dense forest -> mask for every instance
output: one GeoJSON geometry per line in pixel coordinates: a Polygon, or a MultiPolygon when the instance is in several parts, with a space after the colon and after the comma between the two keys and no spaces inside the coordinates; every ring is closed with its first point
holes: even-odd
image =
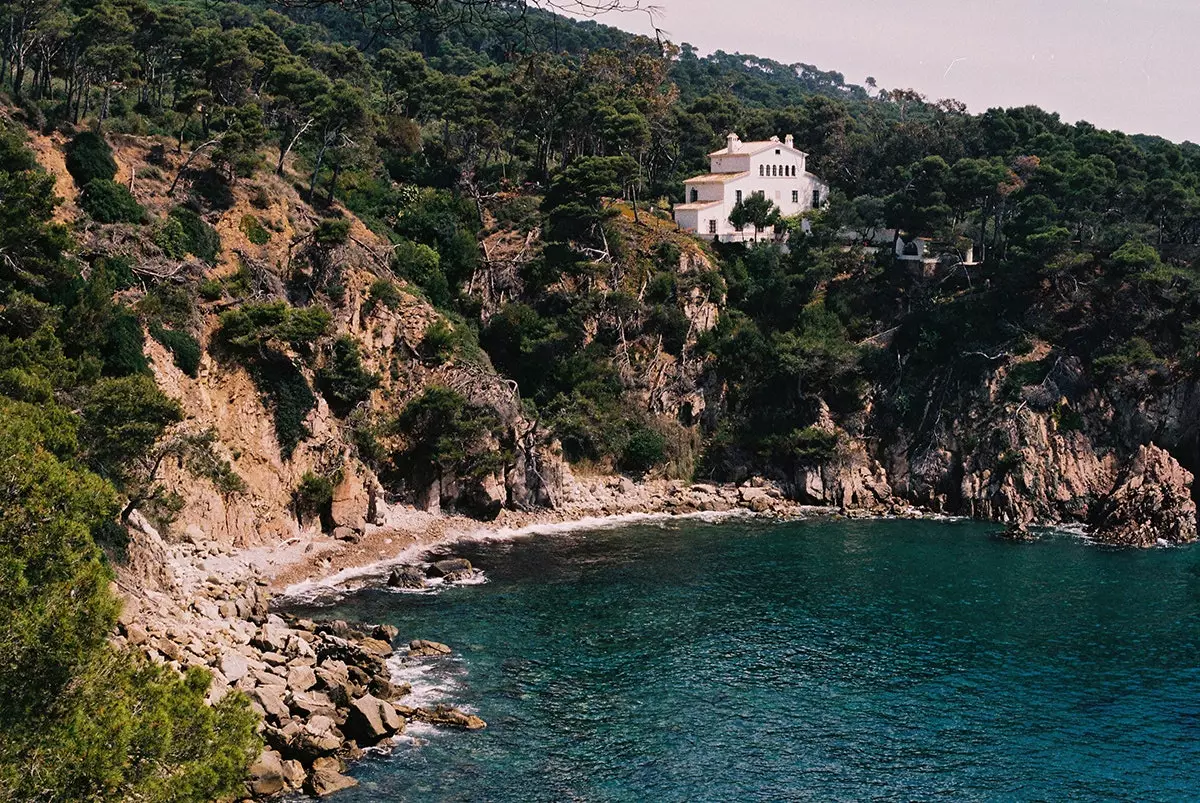
{"type": "MultiPolygon", "coordinates": [[[[204,435],[166,437],[182,412],[151,378],[143,346],[148,337],[168,348],[180,369],[194,374],[202,352],[247,368],[269,401],[284,454],[308,437],[303,421],[320,395],[355,427],[357,449],[381,476],[412,484],[435,469],[482,476],[495,466],[476,446],[496,431],[495,413],[435,387],[386,420],[363,419],[358,408],[378,383],[352,340],[328,338],[329,313],[345,296],[336,250],[351,238],[347,209],[393,246],[370,303],[393,304],[399,284],[415,290],[453,322],[426,332],[422,360],[466,360],[516,381],[525,412],[555,435],[569,461],[639,474],[740,481],[754,472],[785,476],[828,459],[847,435],[915,451],[939,440],[980,402],[973,390],[995,378],[1006,404],[1047,414],[1062,431],[1087,431],[1098,448],[1122,449],[1122,427],[1088,418],[1089,393],[1132,407],[1194,379],[1199,368],[1200,147],[1099,129],[1032,107],[969,113],[960,103],[847,82],[838,72],[662,42],[530,10],[516,29],[485,13],[455,26],[424,18],[384,30],[330,4],[303,8],[214,0],[11,0],[0,6],[0,84],[6,95],[0,144],[0,455],[4,498],[0,532],[0,798],[30,800],[139,799],[204,800],[236,795],[244,768],[259,748],[247,702],[235,693],[208,707],[202,671],[180,676],[106,645],[117,615],[107,564],[120,558],[123,522],[135,508],[171,507],[155,480],[162,460],[182,460],[224,488],[242,482],[204,435]],[[806,222],[788,220],[789,244],[697,246],[670,229],[670,207],[732,130],[749,140],[791,133],[834,193],[806,222]],[[285,300],[255,302],[244,292],[249,275],[160,274],[95,240],[96,226],[142,240],[162,258],[213,263],[221,241],[209,221],[235,187],[272,173],[286,178],[322,217],[286,281],[285,300]],[[151,215],[118,178],[111,137],[152,137],[187,159],[167,180],[177,204],[166,216],[151,215]],[[709,391],[706,409],[663,412],[634,391],[636,342],[698,367],[694,380],[709,391]],[[86,220],[67,227],[56,215],[54,178],[38,166],[26,132],[59,135],[86,220]],[[893,260],[892,237],[927,237],[951,258],[973,249],[976,261],[944,260],[934,275],[915,274],[893,260]],[[721,309],[716,327],[700,332],[684,312],[698,298],[721,309]],[[498,233],[531,246],[505,262],[485,248],[498,233]],[[216,330],[206,339],[196,305],[220,306],[216,330]],[[679,271],[687,248],[704,254],[695,271],[679,271]]],[[[1144,414],[1182,464],[1195,469],[1200,450],[1191,425],[1157,425],[1144,414]]],[[[996,477],[1019,467],[1008,442],[989,443],[986,428],[958,445],[996,454],[996,477]]],[[[320,512],[329,482],[313,476],[297,499],[320,512]]],[[[273,235],[251,214],[241,227],[250,242],[273,235]]]]}

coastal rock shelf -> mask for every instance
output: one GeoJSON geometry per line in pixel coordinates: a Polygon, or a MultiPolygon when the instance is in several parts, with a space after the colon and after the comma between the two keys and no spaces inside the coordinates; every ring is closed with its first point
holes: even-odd
{"type": "Polygon", "coordinates": [[[128,600],[116,640],[146,651],[153,660],[183,669],[200,665],[213,675],[208,699],[213,702],[234,691],[246,693],[261,720],[260,732],[266,747],[251,769],[246,792],[257,799],[298,791],[324,797],[358,783],[344,774],[348,763],[362,757],[364,748],[385,744],[413,721],[464,730],[478,730],[487,726],[480,717],[446,706],[429,708],[402,704],[411,687],[394,683],[389,660],[412,661],[443,658],[451,654],[450,646],[426,640],[412,640],[398,655],[392,646],[399,633],[391,626],[357,627],[340,620],[318,623],[303,619],[289,620],[268,611],[269,596],[262,581],[223,585],[215,580],[205,583],[188,611],[174,611],[171,623],[152,615],[135,600],[128,600]]]}

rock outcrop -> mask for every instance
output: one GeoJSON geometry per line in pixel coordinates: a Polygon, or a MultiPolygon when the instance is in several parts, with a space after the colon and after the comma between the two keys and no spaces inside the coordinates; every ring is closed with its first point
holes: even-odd
{"type": "Polygon", "coordinates": [[[1122,546],[1149,547],[1161,544],[1180,544],[1195,541],[1197,537],[1196,506],[1191,494],[1194,477],[1169,454],[1157,446],[1141,446],[1134,458],[1122,473],[1112,492],[1096,512],[1092,520],[1092,534],[1098,542],[1122,546]]]}

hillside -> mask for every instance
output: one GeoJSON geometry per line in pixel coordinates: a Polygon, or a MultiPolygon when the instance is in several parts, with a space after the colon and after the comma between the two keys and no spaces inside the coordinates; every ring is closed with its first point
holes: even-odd
{"type": "Polygon", "coordinates": [[[167,777],[197,800],[240,795],[247,764],[285,787],[341,782],[342,759],[357,756],[346,723],[404,709],[381,664],[398,633],[269,620],[265,590],[374,562],[492,522],[494,528],[626,512],[792,511],[807,503],[854,515],[910,515],[911,508],[1002,522],[1018,535],[1030,524],[1082,524],[1098,542],[1143,547],[1196,540],[1195,471],[1199,469],[1200,160],[1196,147],[1065,123],[1034,107],[975,114],[905,89],[869,93],[815,67],[679,47],[538,13],[518,32],[486,14],[461,25],[376,28],[327,4],[281,13],[257,4],[94,0],[5,7],[0,140],[0,457],[7,499],[0,523],[0,611],[13,623],[0,641],[1,791],[15,798],[160,797],[167,777]],[[700,242],[672,224],[671,206],[730,130],[756,140],[790,133],[834,191],[823,208],[782,224],[784,239],[750,245],[700,242]],[[292,671],[317,667],[329,676],[292,689],[292,671]],[[143,735],[165,718],[180,723],[151,745],[143,735]],[[369,714],[349,708],[374,694],[391,696],[369,714]],[[929,259],[897,259],[919,237],[929,259]]]}

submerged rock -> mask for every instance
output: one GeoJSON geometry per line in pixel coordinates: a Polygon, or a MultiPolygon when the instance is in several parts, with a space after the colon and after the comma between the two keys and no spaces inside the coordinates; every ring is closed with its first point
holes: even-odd
{"type": "Polygon", "coordinates": [[[469,560],[462,558],[453,558],[434,562],[427,570],[427,575],[434,578],[445,577],[448,575],[459,572],[471,572],[473,567],[469,560]]]}
{"type": "Polygon", "coordinates": [[[387,583],[389,587],[419,590],[425,588],[425,573],[415,566],[401,566],[392,570],[387,583]]]}
{"type": "Polygon", "coordinates": [[[401,709],[412,719],[429,724],[466,730],[480,730],[487,727],[486,722],[479,717],[446,705],[439,705],[434,708],[401,709]]]}
{"type": "Polygon", "coordinates": [[[447,645],[436,642],[425,640],[412,640],[409,645],[409,657],[438,657],[452,654],[451,648],[447,645]]]}

